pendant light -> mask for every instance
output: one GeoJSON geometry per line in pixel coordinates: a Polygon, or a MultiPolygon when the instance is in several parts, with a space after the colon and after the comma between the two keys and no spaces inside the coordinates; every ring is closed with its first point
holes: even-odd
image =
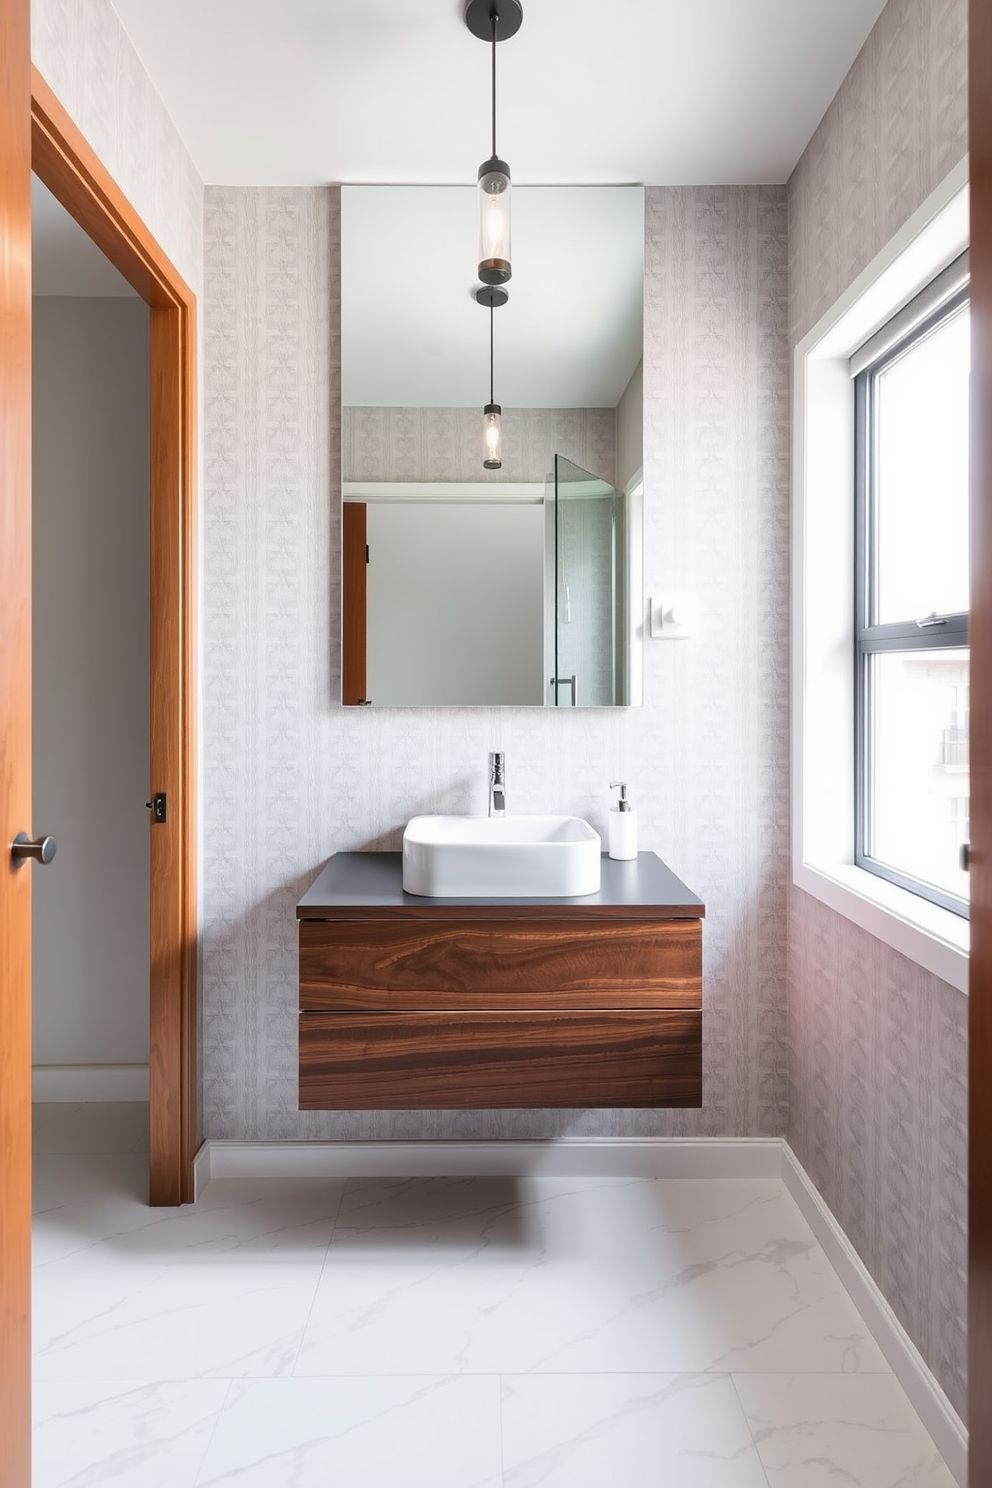
{"type": "Polygon", "coordinates": [[[496,139],[496,42],[512,37],[522,24],[522,7],[519,0],[466,0],[465,21],[472,34],[491,43],[492,50],[492,156],[479,167],[480,219],[478,276],[485,285],[500,285],[509,280],[512,272],[510,249],[510,167],[498,157],[496,139]]]}
{"type": "Polygon", "coordinates": [[[494,310],[508,302],[508,292],[500,286],[481,285],[475,292],[476,301],[490,310],[490,398],[483,411],[483,465],[486,470],[497,470],[501,468],[502,441],[501,422],[501,406],[494,401],[494,310]]]}

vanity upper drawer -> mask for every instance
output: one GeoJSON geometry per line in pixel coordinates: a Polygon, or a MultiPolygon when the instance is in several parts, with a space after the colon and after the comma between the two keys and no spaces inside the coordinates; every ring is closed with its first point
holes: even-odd
{"type": "Polygon", "coordinates": [[[305,1010],[410,1010],[541,1008],[701,1008],[701,921],[695,920],[596,922],[550,919],[539,921],[480,921],[395,923],[300,921],[300,1006],[305,1010]]]}

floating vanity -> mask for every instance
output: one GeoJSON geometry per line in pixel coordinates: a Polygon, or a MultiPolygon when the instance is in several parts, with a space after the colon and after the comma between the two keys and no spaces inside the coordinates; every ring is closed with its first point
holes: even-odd
{"type": "Polygon", "coordinates": [[[424,898],[403,892],[400,853],[343,853],[333,856],[299,904],[299,1103],[301,1109],[404,1109],[506,1107],[697,1107],[701,1105],[701,936],[704,905],[653,853],[641,852],[636,860],[617,862],[603,856],[600,892],[577,898],[424,898]]]}

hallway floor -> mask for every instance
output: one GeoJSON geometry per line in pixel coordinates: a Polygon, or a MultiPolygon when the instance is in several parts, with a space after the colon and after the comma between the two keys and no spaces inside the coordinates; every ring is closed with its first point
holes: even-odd
{"type": "Polygon", "coordinates": [[[148,1209],[145,1105],[35,1107],[35,1488],[330,1488],[836,1488],[954,1488],[952,1478],[792,1200],[779,1182],[617,1179],[214,1180],[194,1208],[148,1209]]]}

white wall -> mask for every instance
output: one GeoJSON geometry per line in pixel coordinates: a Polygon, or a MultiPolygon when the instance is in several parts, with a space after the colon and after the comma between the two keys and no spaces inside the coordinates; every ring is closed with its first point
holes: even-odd
{"type": "Polygon", "coordinates": [[[139,299],[36,297],[33,308],[33,538],[34,828],[57,838],[57,859],[34,877],[34,1064],[143,1064],[148,1058],[149,881],[148,873],[149,687],[149,312],[139,299]]]}
{"type": "Polygon", "coordinates": [[[544,700],[543,624],[544,516],[541,505],[372,502],[368,503],[368,695],[374,705],[438,705],[481,702],[541,705],[544,700]]]}

